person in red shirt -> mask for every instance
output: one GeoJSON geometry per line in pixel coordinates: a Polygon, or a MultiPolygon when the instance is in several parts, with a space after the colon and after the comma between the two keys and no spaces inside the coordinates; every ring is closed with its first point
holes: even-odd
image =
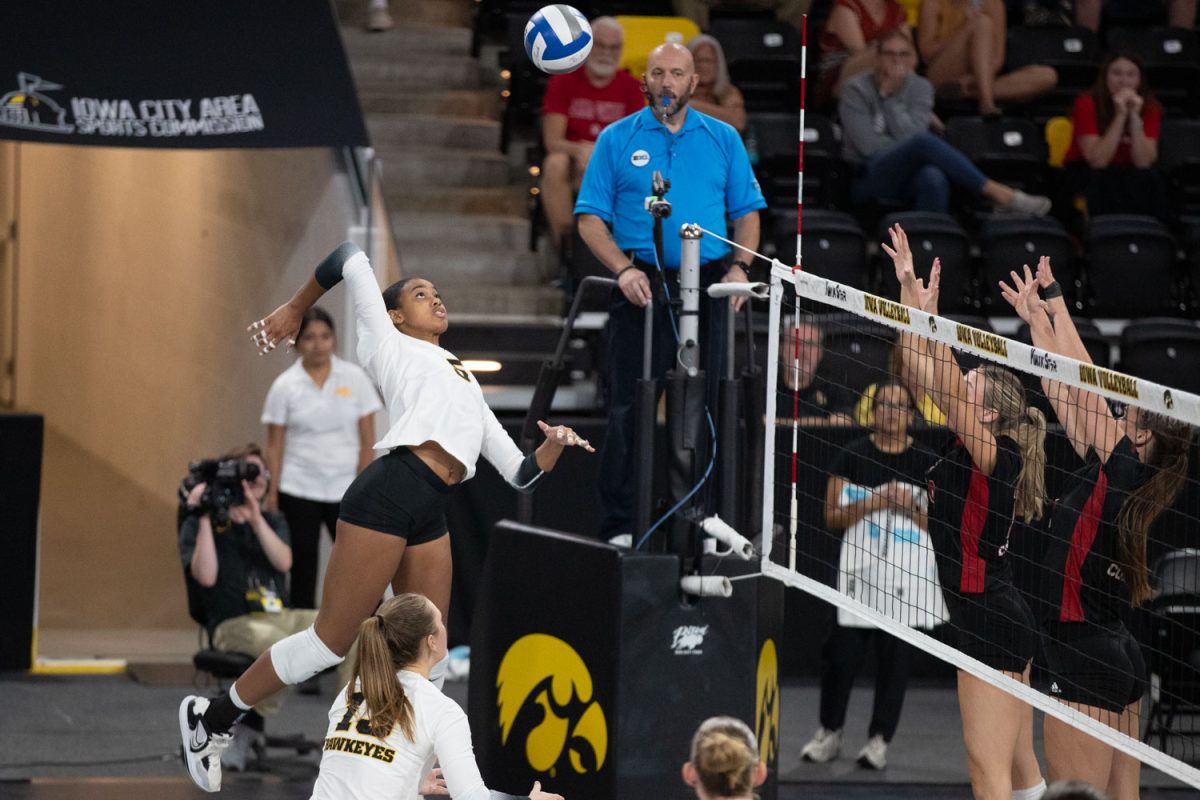
{"type": "Polygon", "coordinates": [[[815,99],[818,109],[838,98],[843,84],[856,74],[874,69],[879,45],[888,34],[900,29],[911,36],[905,9],[893,0],[835,0],[819,40],[820,55],[817,81],[815,85],[815,99]]]}
{"type": "Polygon", "coordinates": [[[1154,167],[1158,154],[1158,140],[1163,110],[1149,90],[1140,58],[1131,53],[1118,51],[1109,55],[1102,64],[1095,84],[1076,99],[1072,110],[1073,142],[1064,159],[1073,191],[1085,195],[1088,216],[1117,213],[1147,214],[1165,221],[1167,217],[1166,191],[1161,176],[1154,167]]]}
{"type": "Polygon", "coordinates": [[[583,68],[567,74],[553,76],[548,83],[542,107],[542,137],[546,153],[541,172],[541,194],[543,208],[555,247],[561,254],[574,226],[574,194],[578,189],[589,160],[595,140],[607,125],[642,109],[645,103],[641,86],[636,78],[620,68],[624,39],[621,24],[611,17],[600,17],[592,21],[593,48],[583,68]]]}

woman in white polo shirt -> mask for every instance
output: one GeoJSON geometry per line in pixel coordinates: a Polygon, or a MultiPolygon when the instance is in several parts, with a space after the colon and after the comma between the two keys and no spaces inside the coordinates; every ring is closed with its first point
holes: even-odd
{"type": "Polygon", "coordinates": [[[301,356],[275,380],[266,398],[261,420],[267,427],[266,465],[276,478],[266,499],[266,508],[283,512],[292,534],[291,598],[295,608],[315,608],[320,529],[322,522],[333,538],[343,494],[356,476],[373,460],[374,413],[383,407],[371,381],[362,368],[333,354],[336,344],[333,320],[325,311],[314,306],[303,315],[295,347],[301,356]]]}

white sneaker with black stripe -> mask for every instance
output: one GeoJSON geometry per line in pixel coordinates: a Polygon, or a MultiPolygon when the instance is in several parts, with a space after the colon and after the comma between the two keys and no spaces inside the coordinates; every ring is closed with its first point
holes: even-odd
{"type": "Polygon", "coordinates": [[[178,714],[183,748],[183,754],[190,775],[195,784],[207,792],[218,792],[221,787],[222,776],[220,759],[222,751],[229,746],[232,739],[230,734],[212,734],[203,719],[203,714],[210,704],[206,697],[188,696],[181,703],[178,714]]]}

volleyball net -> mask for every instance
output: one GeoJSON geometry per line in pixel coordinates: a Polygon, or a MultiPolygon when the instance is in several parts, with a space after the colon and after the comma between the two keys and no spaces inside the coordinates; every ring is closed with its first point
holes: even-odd
{"type": "Polygon", "coordinates": [[[1190,732],[1200,724],[1200,618],[1200,467],[1192,426],[1200,425],[1200,397],[1035,345],[1033,335],[997,336],[984,321],[964,321],[929,313],[775,262],[771,267],[761,552],[763,573],[834,605],[840,625],[877,627],[1188,784],[1200,788],[1200,749],[1190,732]],[[1186,459],[1143,464],[1138,449],[1162,446],[1132,441],[1104,451],[1103,469],[1087,430],[1123,433],[1130,414],[1155,427],[1156,442],[1186,459]],[[1018,389],[1036,413],[986,414],[987,428],[999,432],[1010,418],[1019,420],[1000,437],[963,425],[963,407],[1004,406],[1018,389]],[[1020,663],[1033,653],[1030,686],[987,664],[1020,663]],[[1111,642],[1123,628],[1136,653],[1111,654],[1095,642],[1111,642]],[[1108,706],[1126,711],[1120,731],[1087,710],[1108,706]],[[963,452],[995,460],[994,479],[970,469],[963,452]],[[1000,584],[1013,586],[1023,608],[992,601],[1000,584]],[[996,503],[1006,481],[1019,498],[1014,507],[996,503]],[[935,521],[949,509],[960,523],[951,529],[935,521]],[[1135,535],[1152,516],[1143,545],[1135,535]],[[1045,445],[1040,445],[1039,417],[1045,417],[1045,445]],[[996,450],[975,446],[990,436],[996,450]],[[1030,455],[1040,446],[1046,462],[1030,455]]]}

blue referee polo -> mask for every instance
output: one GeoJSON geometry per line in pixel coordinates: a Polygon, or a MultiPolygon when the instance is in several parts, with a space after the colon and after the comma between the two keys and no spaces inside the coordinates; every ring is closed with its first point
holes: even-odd
{"type": "MultiPolygon", "coordinates": [[[[653,219],[644,207],[644,199],[651,194],[652,173],[656,170],[672,183],[666,198],[672,203],[672,215],[664,221],[664,270],[680,268],[680,225],[696,222],[706,229],[727,237],[726,217],[737,219],[766,205],[740,137],[732,126],[689,108],[682,129],[674,134],[647,108],[609,125],[598,138],[587,168],[574,210],[575,214],[594,214],[610,225],[616,246],[644,262],[654,264],[653,219]]],[[[724,257],[731,247],[711,236],[701,238],[701,264],[724,257]]]]}

